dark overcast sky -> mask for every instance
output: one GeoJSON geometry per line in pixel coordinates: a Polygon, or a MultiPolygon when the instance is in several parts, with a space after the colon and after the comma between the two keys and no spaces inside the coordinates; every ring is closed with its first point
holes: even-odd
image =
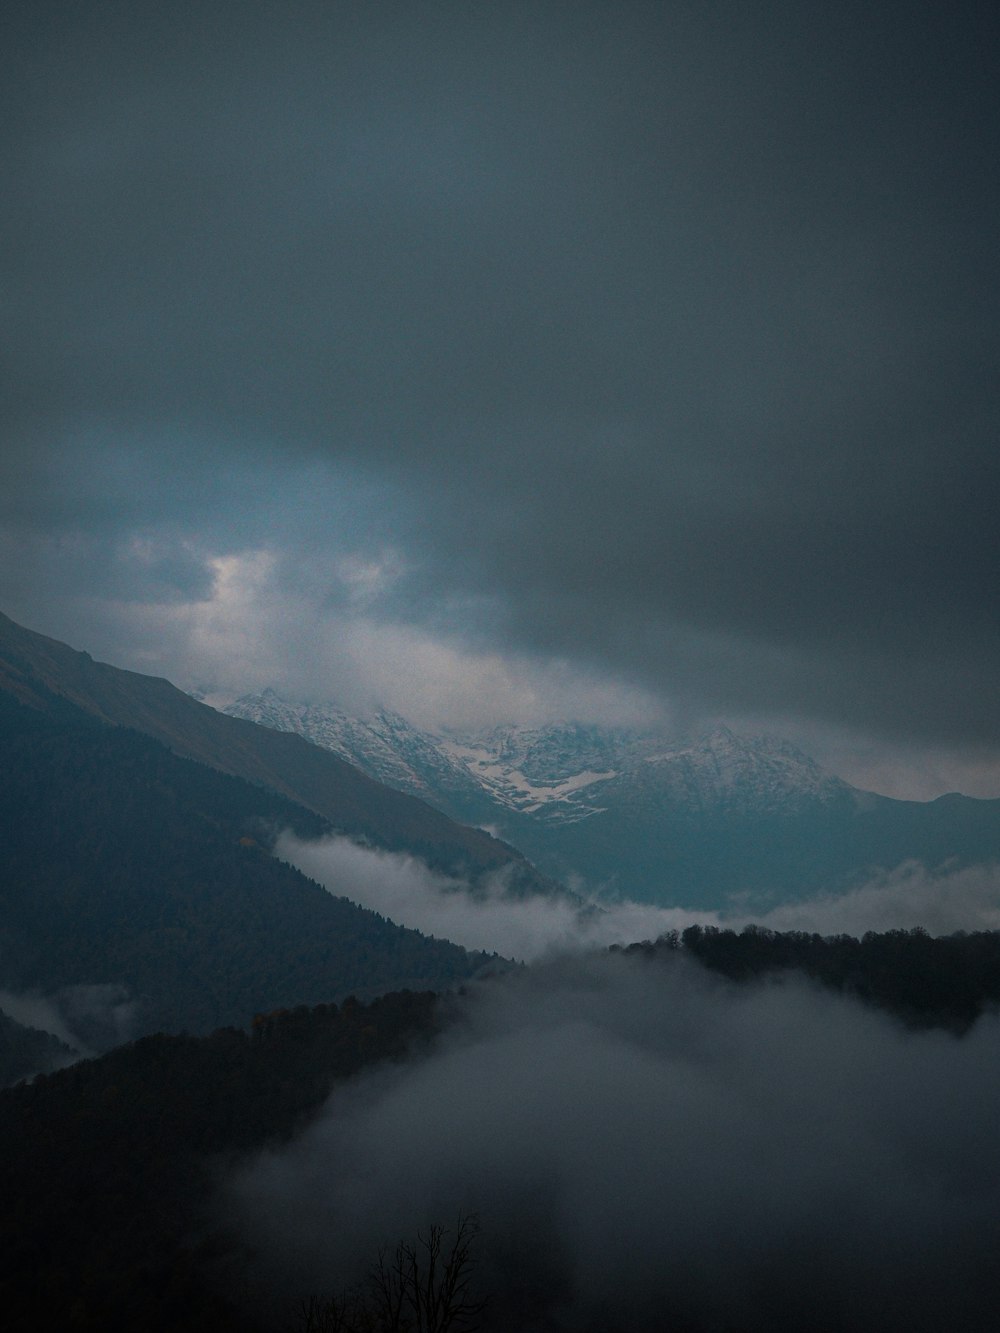
{"type": "Polygon", "coordinates": [[[2,47],[3,458],[0,605],[17,619],[125,664],[231,687],[273,680],[326,695],[370,689],[443,718],[518,711],[667,716],[798,719],[803,727],[988,761],[1000,751],[998,559],[997,173],[1000,22],[995,4],[610,3],[452,4],[23,4],[7,2],[2,47]]]}

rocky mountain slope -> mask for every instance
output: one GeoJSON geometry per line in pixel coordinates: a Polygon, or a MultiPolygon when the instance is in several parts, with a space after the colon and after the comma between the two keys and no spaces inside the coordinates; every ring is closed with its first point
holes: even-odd
{"type": "Polygon", "coordinates": [[[226,715],[285,732],[295,733],[326,749],[378,781],[443,809],[458,821],[487,822],[493,810],[493,800],[465,764],[448,753],[440,738],[419,730],[393,711],[382,710],[364,718],[351,716],[332,704],[292,704],[278,695],[272,688],[258,694],[246,695],[224,709],[226,715]]]}
{"type": "Polygon", "coordinates": [[[752,907],[844,889],[911,859],[933,867],[1000,860],[1000,803],[952,795],[930,802],[899,801],[861,790],[822,770],[811,758],[783,738],[742,736],[722,727],[692,743],[670,744],[660,737],[600,727],[569,724],[530,728],[507,726],[476,733],[430,734],[387,712],[354,719],[332,705],[294,705],[268,690],[230,704],[230,713],[303,735],[458,817],[487,826],[524,851],[546,873],[592,890],[669,905],[717,909],[736,899],[752,907]]]}

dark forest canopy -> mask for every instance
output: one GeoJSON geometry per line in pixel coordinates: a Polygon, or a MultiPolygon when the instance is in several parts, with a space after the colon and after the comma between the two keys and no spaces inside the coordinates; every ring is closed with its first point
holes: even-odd
{"type": "Polygon", "coordinates": [[[674,931],[655,942],[632,945],[625,952],[650,952],[657,956],[680,948],[707,967],[738,982],[796,972],[886,1010],[914,1026],[943,1026],[959,1032],[966,1031],[987,1006],[1000,1002],[1000,932],[972,932],[934,938],[921,928],[866,933],[861,940],[845,934],[827,937],[805,932],[779,932],[751,924],[741,931],[694,924],[679,935],[674,931]]]}
{"type": "MultiPolygon", "coordinates": [[[[0,1094],[0,1178],[5,1198],[19,1200],[17,1209],[4,1209],[0,1298],[15,1330],[62,1324],[103,1333],[140,1326],[151,1330],[238,1329],[259,1333],[282,1326],[258,1319],[240,1303],[246,1241],[227,1229],[213,1210],[214,1191],[234,1163],[266,1145],[283,1143],[309,1121],[336,1083],[386,1059],[416,1061],[462,1008],[461,997],[443,1005],[431,994],[400,993],[371,1002],[285,1009],[256,1018],[249,1030],[226,1028],[206,1037],[152,1036],[0,1094]]],[[[1000,932],[932,939],[920,932],[890,932],[857,940],[749,930],[735,932],[697,929],[616,952],[657,971],[683,966],[683,958],[696,958],[738,990],[804,974],[912,1022],[960,1034],[1000,998],[1000,932]]]]}
{"type": "Polygon", "coordinates": [[[237,1155],[288,1137],[321,1102],[334,1082],[375,1061],[397,1056],[432,1027],[434,996],[403,992],[364,1005],[357,1002],[278,1011],[255,1019],[249,1031],[226,1027],[206,1037],[154,1035],[54,1074],[0,1093],[0,1187],[9,1205],[0,1210],[0,1307],[11,1330],[69,1326],[90,1330],[253,1329],[253,1321],[235,1311],[221,1276],[235,1255],[234,1237],[224,1235],[210,1217],[209,1205],[220,1169],[237,1155]]]}
{"type": "MultiPolygon", "coordinates": [[[[6,989],[58,997],[71,988],[110,989],[128,1008],[129,1036],[163,1030],[205,1032],[259,1010],[410,987],[442,989],[470,975],[485,960],[448,942],[429,939],[328,892],[270,854],[273,837],[284,828],[311,837],[330,831],[328,821],[278,794],[174,754],[150,736],[93,721],[64,702],[57,717],[21,706],[0,691],[0,820],[6,832],[0,848],[0,952],[6,989]]],[[[92,1012],[78,1037],[91,1049],[105,1049],[122,1035],[92,1012]]]]}

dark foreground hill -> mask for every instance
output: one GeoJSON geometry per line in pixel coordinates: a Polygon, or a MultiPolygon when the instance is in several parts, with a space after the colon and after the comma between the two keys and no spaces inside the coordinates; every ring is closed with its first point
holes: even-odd
{"type": "Polygon", "coordinates": [[[30,708],[43,713],[57,713],[69,704],[103,723],[128,727],[158,740],[175,753],[276,792],[322,816],[338,832],[388,850],[409,852],[443,873],[477,882],[500,872],[511,891],[553,891],[557,886],[541,877],[518,851],[478,829],[463,826],[420,800],[387,787],[331,753],[293,734],[282,733],[222,714],[183,693],[165,680],[123,670],[93,660],[90,655],[27,629],[0,614],[0,690],[30,708]]]}
{"type": "Polygon", "coordinates": [[[220,1226],[211,1206],[220,1172],[239,1155],[286,1139],[322,1101],[334,1083],[373,1062],[394,1057],[432,1029],[434,996],[405,993],[386,996],[365,1006],[356,1002],[276,1013],[255,1023],[252,1032],[224,1028],[207,1037],[152,1035],[101,1057],[0,1093],[0,1307],[8,1333],[70,1328],[86,1333],[115,1333],[141,1329],[146,1333],[260,1333],[265,1327],[237,1303],[240,1244],[220,1226]]]}
{"type": "MultiPolygon", "coordinates": [[[[0,1094],[0,1305],[11,1333],[55,1327],[105,1333],[141,1328],[152,1333],[275,1333],[297,1327],[293,1306],[279,1305],[280,1315],[246,1299],[246,1277],[259,1261],[218,1205],[218,1188],[247,1154],[284,1144],[304,1127],[333,1088],[368,1066],[405,1055],[415,1070],[462,1005],[441,1006],[431,994],[403,993],[371,1002],[302,1007],[256,1019],[250,1031],[227,1028],[206,1037],[153,1036],[0,1094]]],[[[807,972],[922,1026],[965,1027],[1000,995],[1000,933],[942,939],[901,932],[850,940],[750,932],[697,932],[636,948],[636,965],[659,971],[677,967],[697,990],[697,969],[686,972],[685,956],[694,956],[746,985],[778,969],[789,975],[807,972]],[[916,979],[929,997],[913,1011],[916,979]]],[[[778,1317],[783,1282],[802,1283],[801,1257],[822,1238],[827,1201],[817,1199],[817,1236],[788,1238],[787,1253],[760,1253],[762,1282],[743,1296],[732,1329],[812,1327],[849,1333],[903,1328],[901,1312],[851,1301],[852,1271],[843,1271],[844,1313],[792,1325],[778,1317]]],[[[531,1236],[524,1236],[521,1269],[545,1275],[538,1308],[557,1312],[562,1271],[558,1254],[535,1253],[531,1236]]],[[[675,1320],[671,1279],[663,1277],[660,1320],[640,1327],[701,1333],[722,1325],[698,1318],[697,1303],[675,1320]]],[[[600,1327],[620,1331],[631,1293],[619,1288],[600,1327]]],[[[542,1325],[566,1333],[592,1333],[598,1325],[559,1321],[542,1325]]],[[[518,975],[524,1006],[539,998],[529,971],[518,975]]],[[[510,1333],[512,1325],[495,1322],[504,1294],[494,1292],[492,1333],[510,1333]]],[[[975,1278],[983,1290],[997,1290],[996,1278],[982,1272],[975,1278]]],[[[899,1311],[912,1309],[912,1291],[898,1290],[899,1311]]],[[[983,1188],[992,1188],[993,1167],[983,1161],[983,1188]]],[[[792,1105],[788,1126],[774,1125],[775,1135],[797,1128],[792,1105]]],[[[993,1328],[986,1311],[982,1320],[961,1327],[993,1328]]],[[[432,1115],[449,1115],[446,1099],[432,1115]]],[[[516,1329],[540,1327],[529,1319],[516,1329]]],[[[804,1000],[793,989],[789,1004],[804,1000]]],[[[767,1032],[756,1034],[766,1050],[767,1032]]]]}
{"type": "Polygon", "coordinates": [[[177,755],[146,735],[98,723],[64,699],[53,711],[41,712],[0,693],[0,901],[0,988],[49,998],[86,1047],[104,1049],[127,1037],[158,1030],[204,1032],[262,1010],[408,987],[445,989],[481,966],[483,959],[445,941],[429,939],[331,894],[270,855],[268,848],[275,831],[290,827],[304,837],[329,831],[326,821],[282,796],[177,755]]]}
{"type": "Polygon", "coordinates": [[[52,1034],[19,1022],[0,1009],[0,1088],[11,1085],[40,1072],[50,1072],[72,1062],[77,1056],[64,1042],[52,1034]]]}

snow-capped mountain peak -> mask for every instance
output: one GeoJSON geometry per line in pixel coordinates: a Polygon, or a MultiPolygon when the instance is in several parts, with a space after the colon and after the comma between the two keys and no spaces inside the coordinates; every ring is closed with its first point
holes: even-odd
{"type": "Polygon", "coordinates": [[[658,781],[666,780],[676,793],[700,804],[706,801],[733,801],[763,809],[802,798],[826,799],[847,789],[847,784],[827,773],[812,759],[787,740],[771,736],[743,737],[724,726],[715,729],[690,745],[670,748],[646,755],[643,763],[658,769],[658,781]]]}
{"type": "Polygon", "coordinates": [[[507,725],[477,732],[434,733],[420,730],[389,709],[354,718],[337,706],[289,702],[272,689],[238,699],[223,710],[301,735],[331,749],[372,776],[424,800],[465,823],[481,826],[516,846],[552,877],[590,889],[672,906],[706,906],[730,898],[767,904],[817,891],[840,890],[871,875],[873,866],[892,866],[909,857],[940,865],[965,844],[944,823],[882,796],[859,790],[825,771],[791,742],[774,736],[749,736],[722,726],[689,740],[569,723],[529,727],[507,725]]]}
{"type": "Polygon", "coordinates": [[[438,734],[419,730],[399,714],[384,708],[365,717],[352,717],[334,704],[292,703],[270,688],[239,699],[224,711],[276,729],[294,731],[337,754],[382,781],[429,800],[470,821],[487,821],[503,811],[548,821],[573,822],[601,813],[610,801],[665,799],[699,810],[715,805],[764,810],[804,799],[826,799],[848,788],[789,742],[775,737],[746,737],[721,725],[692,743],[674,744],[634,732],[566,722],[534,727],[506,725],[478,732],[438,734]]]}

